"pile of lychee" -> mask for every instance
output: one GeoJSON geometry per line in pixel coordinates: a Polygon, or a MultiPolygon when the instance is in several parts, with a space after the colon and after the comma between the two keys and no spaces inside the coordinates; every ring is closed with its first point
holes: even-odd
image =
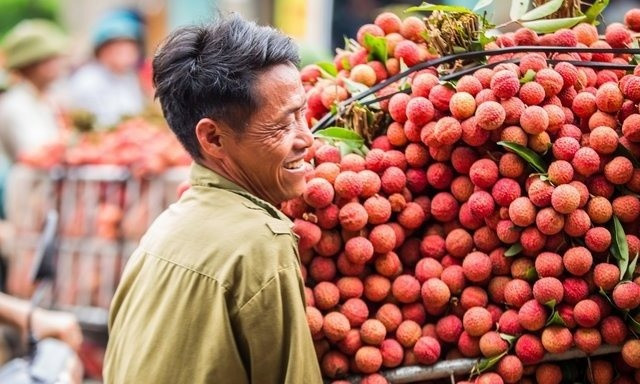
{"type": "MultiPolygon", "coordinates": [[[[621,352],[605,359],[590,361],[581,381],[606,383],[640,383],[640,314],[640,279],[635,276],[635,260],[640,252],[640,66],[633,71],[584,67],[566,61],[629,63],[632,55],[608,53],[580,53],[544,54],[535,52],[493,56],[488,61],[517,59],[517,63],[504,63],[463,76],[453,84],[442,84],[435,70],[422,70],[410,76],[411,93],[397,93],[380,106],[393,118],[384,135],[375,138],[365,158],[353,153],[344,155],[334,145],[317,140],[309,157],[314,165],[303,196],[285,203],[281,209],[294,220],[306,289],[307,317],[324,377],[337,380],[349,374],[362,374],[366,383],[387,382],[380,372],[392,368],[463,358],[495,359],[489,370],[468,380],[478,383],[560,383],[564,373],[558,364],[542,363],[546,354],[561,354],[575,348],[589,355],[605,345],[620,346],[621,352]]],[[[610,24],[602,41],[593,25],[583,24],[542,36],[527,28],[501,36],[486,49],[522,45],[547,45],[575,47],[627,47],[635,39],[631,29],[640,30],[640,10],[629,11],[625,24],[610,24]]],[[[384,36],[411,36],[407,22],[385,12],[357,34],[380,33],[384,36]]],[[[345,99],[330,93],[302,74],[309,87],[309,102],[345,99]]],[[[400,45],[400,41],[390,53],[403,55],[400,45]]],[[[342,75],[354,77],[355,64],[342,75]]],[[[404,59],[410,66],[425,59],[423,55],[414,62],[404,59]]]]}

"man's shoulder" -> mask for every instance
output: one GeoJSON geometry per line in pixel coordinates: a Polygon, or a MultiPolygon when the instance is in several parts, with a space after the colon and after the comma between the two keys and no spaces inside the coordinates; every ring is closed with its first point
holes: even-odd
{"type": "Polygon", "coordinates": [[[169,207],[151,226],[141,242],[141,247],[151,255],[213,279],[228,287],[241,283],[246,278],[251,279],[252,284],[260,285],[267,281],[283,268],[297,264],[296,241],[288,223],[273,216],[240,196],[236,197],[227,193],[215,193],[216,199],[206,199],[200,202],[201,192],[191,196],[187,192],[182,200],[169,207]]]}

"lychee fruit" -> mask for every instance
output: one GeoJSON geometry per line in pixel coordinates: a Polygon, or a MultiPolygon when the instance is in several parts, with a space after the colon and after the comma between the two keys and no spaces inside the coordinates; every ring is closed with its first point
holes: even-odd
{"type": "Polygon", "coordinates": [[[500,103],[493,101],[488,101],[478,105],[475,114],[476,119],[475,120],[476,124],[481,128],[485,130],[492,131],[497,129],[502,126],[506,118],[506,112],[504,108],[500,103]]]}
{"type": "Polygon", "coordinates": [[[519,309],[518,314],[518,318],[522,327],[529,331],[535,331],[539,330],[543,328],[546,322],[547,318],[547,313],[545,307],[536,300],[535,299],[525,302],[519,309]]]}
{"type": "Polygon", "coordinates": [[[558,212],[564,214],[568,214],[576,210],[580,203],[580,194],[578,190],[573,186],[568,184],[564,184],[558,186],[553,190],[551,198],[551,203],[554,209],[558,212]]]}
{"type": "Polygon", "coordinates": [[[440,358],[441,348],[439,342],[435,338],[428,336],[424,336],[419,338],[413,347],[413,352],[418,362],[422,364],[429,365],[433,364],[440,358]]]}
{"type": "Polygon", "coordinates": [[[492,317],[489,311],[482,307],[473,307],[466,311],[463,317],[463,326],[465,330],[469,335],[478,337],[481,336],[490,330],[493,326],[493,322],[492,317]]]}
{"type": "Polygon", "coordinates": [[[348,320],[346,316],[339,312],[330,312],[325,316],[323,324],[323,331],[325,335],[329,340],[333,342],[337,342],[343,339],[351,328],[348,320]]]}
{"type": "MultiPolygon", "coordinates": [[[[545,351],[543,346],[540,340],[537,336],[530,334],[525,334],[518,338],[515,345],[515,351],[517,356],[525,365],[534,364],[538,363],[543,358],[545,351]]],[[[544,382],[546,383],[548,381],[537,381],[541,383],[544,382]]]]}
{"type": "Polygon", "coordinates": [[[574,318],[577,324],[582,327],[589,328],[593,327],[599,323],[601,316],[600,309],[596,302],[589,299],[578,301],[578,303],[574,306],[574,318]]]}
{"type": "Polygon", "coordinates": [[[629,340],[623,345],[621,353],[624,361],[627,365],[636,369],[640,369],[640,340],[634,339],[629,340]]]}
{"type": "Polygon", "coordinates": [[[640,286],[633,282],[621,282],[614,288],[612,297],[614,302],[617,307],[623,310],[629,310],[634,309],[640,305],[640,286]]]}
{"type": "Polygon", "coordinates": [[[502,70],[495,73],[492,78],[490,83],[490,87],[496,96],[502,99],[507,99],[516,95],[520,87],[520,83],[518,78],[516,74],[511,71],[507,70],[502,70]]]}
{"type": "Polygon", "coordinates": [[[520,118],[520,125],[525,132],[533,135],[541,133],[547,130],[549,126],[549,117],[547,111],[542,107],[535,105],[531,105],[526,108],[523,112],[520,118]]]}
{"type": "Polygon", "coordinates": [[[566,327],[558,326],[549,326],[544,329],[541,336],[541,341],[545,350],[551,353],[558,354],[566,352],[573,345],[573,337],[570,331],[566,327]]]}

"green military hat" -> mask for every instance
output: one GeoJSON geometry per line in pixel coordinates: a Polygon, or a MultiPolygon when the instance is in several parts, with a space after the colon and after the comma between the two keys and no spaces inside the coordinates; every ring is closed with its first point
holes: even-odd
{"type": "Polygon", "coordinates": [[[21,22],[8,32],[2,43],[2,47],[6,55],[6,66],[10,69],[19,69],[51,57],[57,56],[64,53],[67,47],[67,37],[57,25],[50,21],[41,19],[30,19],[21,22]]]}

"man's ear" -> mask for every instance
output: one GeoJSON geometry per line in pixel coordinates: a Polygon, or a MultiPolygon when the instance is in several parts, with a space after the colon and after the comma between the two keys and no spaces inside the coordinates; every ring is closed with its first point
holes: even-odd
{"type": "Polygon", "coordinates": [[[196,136],[200,146],[201,151],[211,157],[216,158],[224,157],[224,150],[225,152],[224,143],[225,131],[220,122],[214,120],[209,118],[202,118],[197,124],[195,128],[196,136]]]}

